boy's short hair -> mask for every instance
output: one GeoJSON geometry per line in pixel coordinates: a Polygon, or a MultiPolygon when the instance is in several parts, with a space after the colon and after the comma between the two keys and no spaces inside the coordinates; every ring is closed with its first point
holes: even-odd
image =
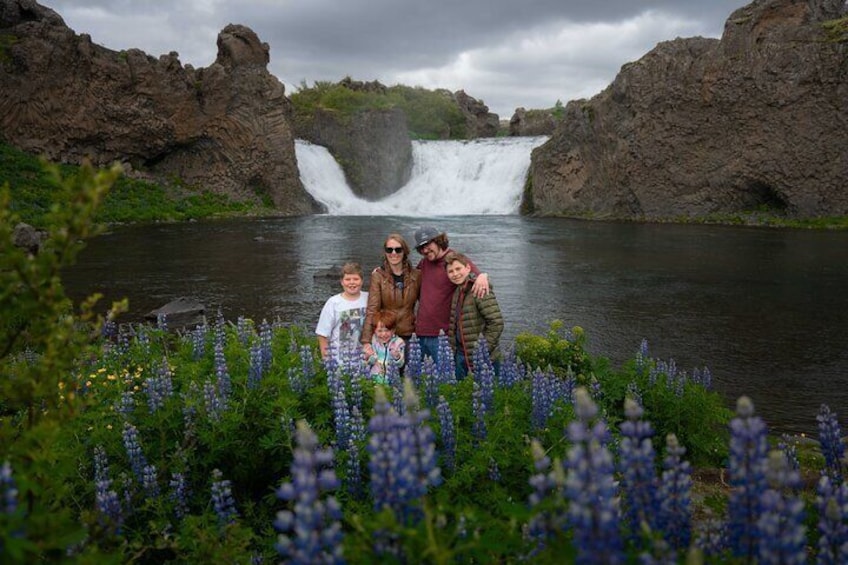
{"type": "Polygon", "coordinates": [[[340,278],[344,278],[345,275],[349,275],[353,274],[357,275],[361,278],[363,278],[363,271],[359,263],[355,262],[347,262],[341,267],[341,271],[340,278]]]}
{"type": "Polygon", "coordinates": [[[376,329],[381,322],[388,330],[393,330],[396,324],[397,316],[395,312],[391,310],[380,310],[374,315],[372,325],[376,329]]]}
{"type": "Polygon", "coordinates": [[[444,259],[446,268],[453,262],[459,262],[463,265],[466,266],[470,265],[470,259],[462,253],[455,252],[451,252],[446,255],[444,259]]]}

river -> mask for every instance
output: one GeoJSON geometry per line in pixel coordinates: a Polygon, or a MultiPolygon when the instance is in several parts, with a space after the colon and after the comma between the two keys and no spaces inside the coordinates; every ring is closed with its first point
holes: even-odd
{"type": "Polygon", "coordinates": [[[319,216],[298,218],[208,221],[118,228],[89,242],[77,265],[65,271],[64,282],[74,298],[101,291],[108,302],[128,296],[133,320],[179,296],[193,297],[233,320],[237,315],[281,320],[313,328],[324,300],[338,289],[336,280],[321,273],[348,260],[360,261],[368,270],[378,264],[382,239],[392,230],[410,237],[415,228],[427,222],[447,232],[453,247],[470,255],[490,275],[506,320],[505,343],[522,331],[543,332],[554,318],[586,329],[589,350],[618,364],[633,357],[644,337],[654,358],[673,359],[681,369],[709,366],[715,388],[731,402],[740,395],[749,395],[773,431],[816,433],[815,414],[825,402],[845,421],[848,390],[848,233],[713,226],[597,222],[498,215],[414,217],[406,216],[319,216]]]}

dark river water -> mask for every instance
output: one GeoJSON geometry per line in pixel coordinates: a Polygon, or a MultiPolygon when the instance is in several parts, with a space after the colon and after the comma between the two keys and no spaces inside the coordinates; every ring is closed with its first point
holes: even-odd
{"type": "Polygon", "coordinates": [[[69,294],[76,298],[95,292],[104,293],[105,305],[124,296],[130,299],[129,322],[180,296],[198,299],[213,313],[220,308],[227,318],[279,319],[313,328],[325,299],[338,290],[337,279],[320,274],[348,260],[360,261],[368,272],[381,260],[381,244],[387,232],[398,231],[408,237],[423,222],[448,232],[452,247],[467,254],[490,275],[506,321],[505,343],[522,331],[544,332],[554,318],[586,329],[590,352],[610,358],[615,366],[634,356],[643,337],[648,340],[651,357],[674,360],[681,369],[709,366],[715,388],[725,396],[730,407],[737,396],[749,395],[773,431],[816,433],[815,417],[822,402],[829,404],[845,427],[848,402],[848,232],[837,232],[595,222],[503,216],[479,216],[434,218],[313,216],[301,218],[217,221],[121,228],[90,241],[76,266],[67,270],[64,278],[69,294]]]}

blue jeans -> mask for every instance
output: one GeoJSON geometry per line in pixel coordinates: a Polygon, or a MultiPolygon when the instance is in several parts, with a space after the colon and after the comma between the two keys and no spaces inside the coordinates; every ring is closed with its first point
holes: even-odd
{"type": "Polygon", "coordinates": [[[457,348],[455,355],[455,375],[458,380],[462,380],[467,376],[468,372],[465,360],[465,356],[463,352],[460,348],[457,348]]]}
{"type": "Polygon", "coordinates": [[[422,362],[426,356],[430,356],[436,364],[438,362],[438,337],[434,336],[424,336],[418,338],[422,356],[422,362]]]}

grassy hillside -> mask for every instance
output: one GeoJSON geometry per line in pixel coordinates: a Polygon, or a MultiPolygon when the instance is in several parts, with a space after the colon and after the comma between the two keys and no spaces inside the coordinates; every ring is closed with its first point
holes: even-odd
{"type": "Polygon", "coordinates": [[[294,107],[296,122],[301,126],[307,123],[318,109],[333,111],[345,116],[364,110],[399,108],[406,113],[410,135],[414,139],[464,139],[466,135],[465,119],[451,92],[443,89],[435,90],[399,85],[389,87],[370,89],[353,89],[341,83],[318,81],[310,88],[304,82],[290,97],[294,107]]]}
{"type": "MultiPolygon", "coordinates": [[[[168,186],[121,177],[107,196],[103,205],[97,212],[96,220],[104,223],[175,221],[230,215],[265,214],[274,213],[271,205],[260,206],[231,200],[227,197],[177,183],[168,186]]],[[[44,218],[52,205],[61,203],[56,201],[58,192],[55,180],[40,158],[0,142],[0,185],[8,184],[11,190],[11,209],[22,221],[40,227],[44,226],[44,218]]],[[[59,173],[67,177],[79,167],[58,164],[59,173]]]]}

